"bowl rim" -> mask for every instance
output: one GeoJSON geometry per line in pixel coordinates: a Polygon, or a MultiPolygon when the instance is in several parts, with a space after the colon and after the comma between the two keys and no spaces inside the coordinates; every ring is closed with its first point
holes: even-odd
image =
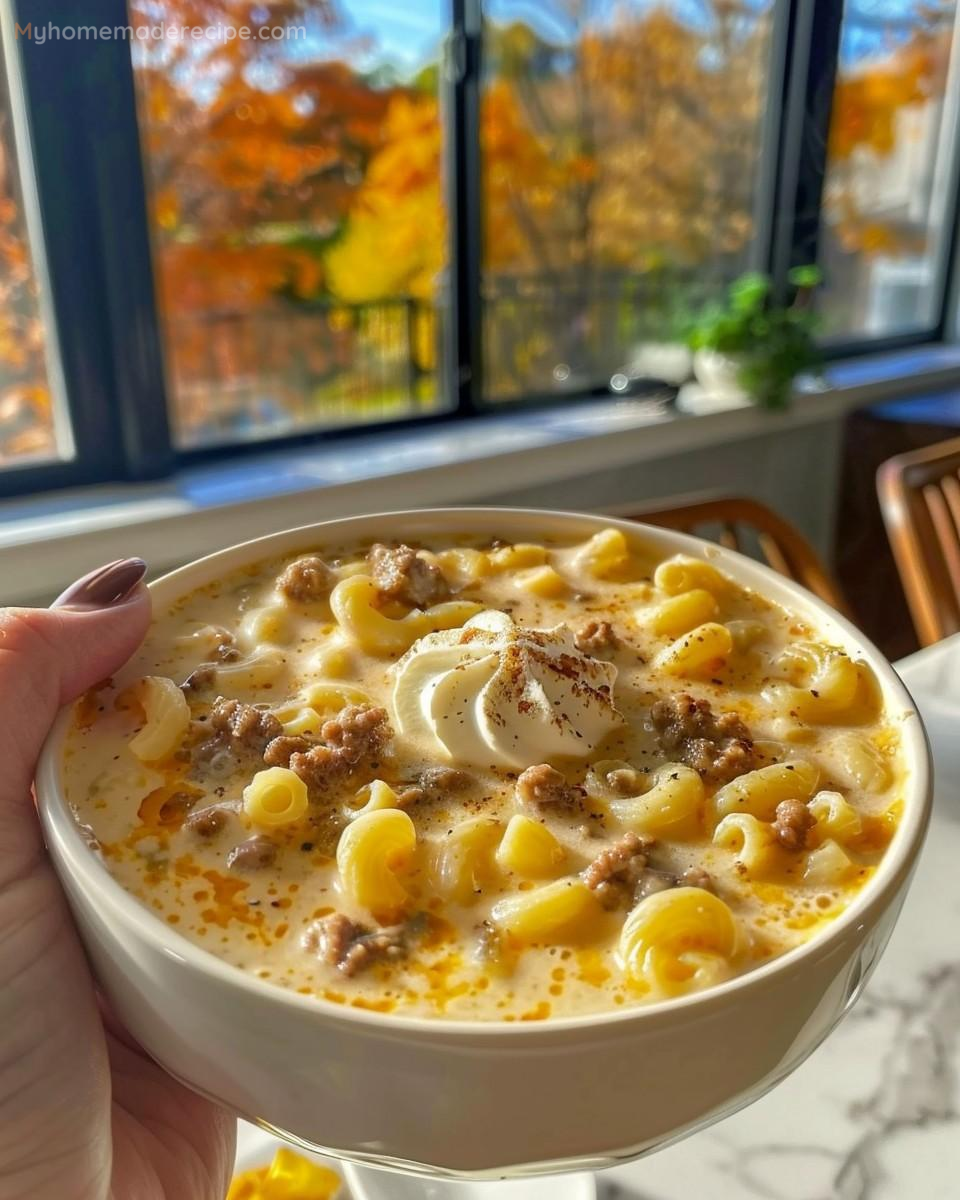
{"type": "Polygon", "coordinates": [[[230,572],[284,554],[367,536],[377,521],[439,523],[433,532],[473,532],[472,524],[487,529],[490,521],[540,522],[621,529],[629,536],[705,560],[730,573],[738,583],[815,622],[818,633],[840,633],[840,642],[854,649],[877,673],[889,718],[901,732],[901,746],[909,771],[904,790],[904,811],[894,835],[875,872],[844,911],[824,931],[760,965],[703,990],[656,1001],[533,1022],[485,1020],[376,1012],[286,990],[231,964],[186,938],[129,893],[89,849],[60,784],[61,754],[74,704],[63,707],[42,748],[36,775],[37,804],[48,845],[55,845],[54,865],[68,869],[71,882],[106,905],[161,954],[280,1007],[299,1009],[322,1020],[369,1026],[382,1035],[401,1034],[432,1038],[536,1040],[562,1033],[661,1020],[691,1009],[701,1011],[764,984],[766,980],[811,958],[828,955],[852,927],[866,920],[909,876],[923,842],[932,809],[932,768],[929,741],[911,694],[887,659],[849,620],[799,584],[743,554],[686,533],[604,513],[503,506],[452,506],[398,510],[336,518],[283,530],[223,548],[168,572],[148,585],[152,595],[174,600],[216,578],[210,571],[231,558],[230,572]],[[283,541],[297,543],[297,549],[271,550],[283,541]]]}

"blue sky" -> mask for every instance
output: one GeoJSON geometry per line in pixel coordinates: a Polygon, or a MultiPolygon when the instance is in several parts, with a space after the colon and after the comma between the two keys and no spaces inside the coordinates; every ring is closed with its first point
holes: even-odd
{"type": "MultiPolygon", "coordinates": [[[[341,10],[348,18],[348,29],[331,41],[329,33],[319,35],[327,54],[338,57],[349,44],[348,58],[361,68],[370,68],[386,61],[410,74],[424,64],[436,60],[439,44],[449,20],[449,0],[341,0],[341,10]]],[[[847,0],[842,56],[848,62],[883,52],[910,35],[912,19],[930,0],[847,0]],[[868,19],[861,23],[854,14],[861,13],[868,19]]],[[[497,22],[523,21],[545,38],[561,43],[572,32],[558,0],[487,0],[484,11],[497,22]]],[[[680,18],[695,26],[705,21],[710,10],[709,0],[630,0],[630,6],[639,11],[665,4],[680,18]]],[[[594,0],[593,10],[601,23],[623,5],[623,0],[594,0]]],[[[772,0],[745,0],[760,12],[770,7],[772,0]]],[[[942,4],[945,0],[933,0],[933,4],[942,4]]]]}

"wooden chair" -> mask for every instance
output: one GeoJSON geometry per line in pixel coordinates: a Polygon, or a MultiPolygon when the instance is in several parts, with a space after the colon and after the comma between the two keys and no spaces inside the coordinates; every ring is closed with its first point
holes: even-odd
{"type": "Polygon", "coordinates": [[[878,469],[877,484],[880,504],[895,559],[919,639],[926,646],[960,631],[960,438],[952,440],[892,457],[878,469]]]}
{"type": "Polygon", "coordinates": [[[624,515],[630,519],[689,533],[719,542],[723,546],[749,554],[755,548],[751,556],[760,558],[775,570],[805,587],[845,616],[852,616],[839,585],[832,577],[809,541],[790,523],[760,502],[744,497],[692,498],[679,498],[668,507],[653,507],[624,515]]]}

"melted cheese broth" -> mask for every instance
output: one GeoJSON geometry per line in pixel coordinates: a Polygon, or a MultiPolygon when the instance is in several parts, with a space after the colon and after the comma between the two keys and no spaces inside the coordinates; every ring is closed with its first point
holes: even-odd
{"type": "MultiPolygon", "coordinates": [[[[517,769],[445,762],[431,745],[397,735],[391,694],[400,651],[367,654],[339,627],[326,598],[308,603],[279,602],[275,584],[288,559],[261,562],[189,594],[156,616],[145,645],[124,671],[79,701],[64,754],[65,787],[76,818],[112,876],[178,934],[226,962],[278,987],[356,1007],[421,1016],[519,1022],[601,1011],[665,998],[647,979],[628,975],[617,947],[628,907],[595,910],[531,945],[500,936],[490,951],[496,903],[550,881],[518,878],[487,855],[466,896],[444,890],[437,860],[456,829],[468,818],[488,817],[502,826],[519,811],[548,827],[563,850],[555,876],[573,879],[628,829],[602,800],[587,795],[571,810],[524,805],[517,797],[517,769]],[[390,713],[395,736],[378,764],[311,803],[305,817],[288,827],[260,831],[280,846],[269,868],[240,871],[227,866],[230,851],[257,831],[243,810],[242,792],[263,764],[255,755],[210,764],[198,759],[195,747],[209,735],[209,708],[218,694],[277,709],[332,671],[390,713]],[[440,764],[462,767],[472,780],[463,791],[410,805],[418,847],[397,873],[408,898],[396,919],[412,930],[405,958],[375,960],[349,977],[303,944],[311,925],[338,912],[373,930],[378,923],[346,894],[334,858],[338,840],[376,776],[399,792],[425,768],[440,764]],[[179,684],[212,655],[224,629],[235,636],[241,665],[267,650],[280,664],[274,677],[238,681],[225,671],[209,688],[188,691],[193,723],[182,747],[162,761],[142,764],[128,746],[145,719],[132,684],[145,675],[167,676],[179,684]],[[215,837],[203,838],[182,823],[186,815],[213,804],[228,807],[227,823],[215,837]],[[258,611],[274,614],[252,637],[258,611]]],[[[839,879],[809,878],[809,861],[822,839],[814,825],[805,850],[773,849],[764,867],[749,871],[734,848],[714,844],[713,784],[683,839],[660,836],[647,854],[651,868],[676,875],[701,867],[737,923],[737,946],[716,977],[743,972],[811,938],[834,919],[870,877],[897,824],[903,780],[897,731],[884,721],[875,688],[831,723],[812,723],[764,698],[766,688],[797,671],[784,665],[787,647],[816,640],[816,632],[783,610],[727,581],[721,588],[717,618],[735,633],[735,652],[690,677],[667,673],[656,661],[671,639],[651,632],[651,616],[667,596],[652,582],[658,559],[638,541],[627,559],[597,577],[581,544],[542,543],[563,587],[547,597],[530,590],[530,569],[489,566],[502,543],[467,538],[415,544],[438,557],[456,597],[508,615],[520,628],[578,630],[591,620],[610,621],[619,643],[598,656],[617,668],[612,700],[623,719],[587,756],[549,759],[571,785],[583,786],[591,762],[621,759],[646,777],[675,756],[661,749],[649,716],[654,702],[684,693],[709,701],[715,713],[735,712],[747,724],[757,747],[756,766],[802,759],[819,767],[818,790],[838,791],[857,812],[860,827],[842,846],[850,864],[839,879]],[[453,546],[481,550],[465,566],[447,552],[453,546]]],[[[316,549],[343,579],[364,569],[367,543],[316,549]]],[[[407,610],[391,600],[382,611],[399,617],[407,610]]]]}

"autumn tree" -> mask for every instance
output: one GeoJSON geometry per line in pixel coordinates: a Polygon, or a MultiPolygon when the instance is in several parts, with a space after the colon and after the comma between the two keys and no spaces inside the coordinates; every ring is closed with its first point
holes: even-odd
{"type": "Polygon", "coordinates": [[[16,153],[9,107],[4,81],[0,78],[0,467],[8,459],[50,455],[55,449],[51,399],[46,371],[44,330],[39,313],[38,283],[27,239],[17,178],[16,153]]]}
{"type": "Polygon", "coordinates": [[[876,211],[876,172],[903,147],[905,139],[918,136],[905,125],[911,114],[922,119],[943,99],[952,46],[953,4],[921,7],[910,18],[910,34],[864,61],[839,72],[834,94],[829,137],[830,172],[825,199],[840,249],[862,255],[923,253],[925,233],[876,211]]]}

